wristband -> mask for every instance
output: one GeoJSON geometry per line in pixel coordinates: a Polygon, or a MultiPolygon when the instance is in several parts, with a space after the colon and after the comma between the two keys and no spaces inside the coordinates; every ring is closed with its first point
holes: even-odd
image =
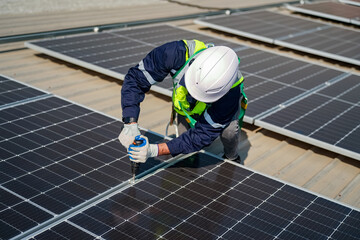
{"type": "Polygon", "coordinates": [[[124,118],[123,116],[122,120],[124,124],[128,124],[133,122],[137,122],[137,118],[133,117],[126,117],[124,118]]]}

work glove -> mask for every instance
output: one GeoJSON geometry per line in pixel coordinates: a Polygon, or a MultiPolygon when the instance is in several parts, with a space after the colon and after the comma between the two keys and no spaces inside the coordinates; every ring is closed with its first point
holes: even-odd
{"type": "Polygon", "coordinates": [[[144,141],[139,145],[135,146],[136,145],[131,144],[128,149],[128,153],[131,161],[139,163],[145,163],[148,158],[158,156],[158,148],[157,144],[149,144],[148,139],[146,136],[141,135],[137,136],[136,135],[136,140],[140,140],[144,141]]]}
{"type": "Polygon", "coordinates": [[[124,126],[118,138],[121,144],[127,149],[129,148],[130,144],[132,144],[136,136],[141,134],[138,128],[138,124],[137,123],[134,123],[130,124],[124,124],[124,126]]]}

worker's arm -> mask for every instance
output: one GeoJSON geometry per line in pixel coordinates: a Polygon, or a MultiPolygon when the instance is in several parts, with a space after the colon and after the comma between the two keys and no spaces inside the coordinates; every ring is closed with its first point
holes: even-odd
{"type": "Polygon", "coordinates": [[[144,100],[145,94],[150,88],[153,85],[164,80],[165,77],[169,74],[172,69],[178,70],[185,62],[186,47],[183,41],[173,41],[165,44],[152,50],[139,64],[134,67],[130,68],[126,76],[125,77],[121,92],[121,96],[122,114],[124,118],[133,118],[137,121],[140,111],[140,103],[144,100]]]}
{"type": "Polygon", "coordinates": [[[123,129],[119,135],[119,139],[123,146],[127,149],[134,139],[136,135],[140,134],[137,123],[140,111],[140,103],[144,100],[145,94],[149,90],[152,85],[162,81],[169,74],[172,69],[179,69],[184,64],[185,60],[186,48],[183,41],[174,41],[163,45],[154,49],[142,60],[134,67],[130,68],[126,76],[125,77],[121,92],[121,100],[123,120],[125,124],[123,129]]]}
{"type": "Polygon", "coordinates": [[[170,154],[170,151],[166,143],[161,143],[159,144],[158,145],[158,153],[159,157],[161,155],[166,155],[170,154]]]}

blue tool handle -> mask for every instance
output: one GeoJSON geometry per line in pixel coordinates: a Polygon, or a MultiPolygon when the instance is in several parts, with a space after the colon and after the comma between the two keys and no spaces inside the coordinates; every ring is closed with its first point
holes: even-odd
{"type": "MultiPolygon", "coordinates": [[[[129,147],[129,149],[133,147],[141,147],[146,145],[146,140],[139,135],[135,137],[134,141],[129,147]]],[[[139,170],[140,163],[135,162],[131,161],[131,171],[134,178],[137,174],[139,170]]],[[[130,160],[132,159],[131,155],[129,156],[130,160]]]]}
{"type": "Polygon", "coordinates": [[[142,147],[146,145],[146,141],[145,138],[142,138],[141,135],[137,135],[134,140],[132,144],[128,147],[130,148],[133,147],[142,147]]]}
{"type": "MultiPolygon", "coordinates": [[[[146,139],[142,138],[141,135],[137,135],[134,140],[132,144],[129,146],[128,151],[129,153],[131,149],[134,148],[138,147],[142,147],[146,145],[146,139]]],[[[129,156],[130,160],[134,159],[131,157],[131,153],[129,156]]]]}

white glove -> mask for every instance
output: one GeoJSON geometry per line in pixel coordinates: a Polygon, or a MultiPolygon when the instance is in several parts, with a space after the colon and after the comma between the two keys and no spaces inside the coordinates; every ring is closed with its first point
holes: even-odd
{"type": "Polygon", "coordinates": [[[149,144],[148,139],[148,138],[142,135],[136,137],[136,140],[140,139],[144,141],[143,142],[142,144],[138,146],[130,145],[128,149],[128,153],[130,156],[130,160],[134,162],[141,163],[145,163],[148,158],[158,156],[158,148],[157,144],[149,144]]]}
{"type": "Polygon", "coordinates": [[[130,124],[124,124],[124,126],[118,138],[121,144],[127,149],[129,148],[130,144],[132,144],[136,136],[141,134],[138,128],[138,124],[137,123],[134,123],[130,124]]]}

